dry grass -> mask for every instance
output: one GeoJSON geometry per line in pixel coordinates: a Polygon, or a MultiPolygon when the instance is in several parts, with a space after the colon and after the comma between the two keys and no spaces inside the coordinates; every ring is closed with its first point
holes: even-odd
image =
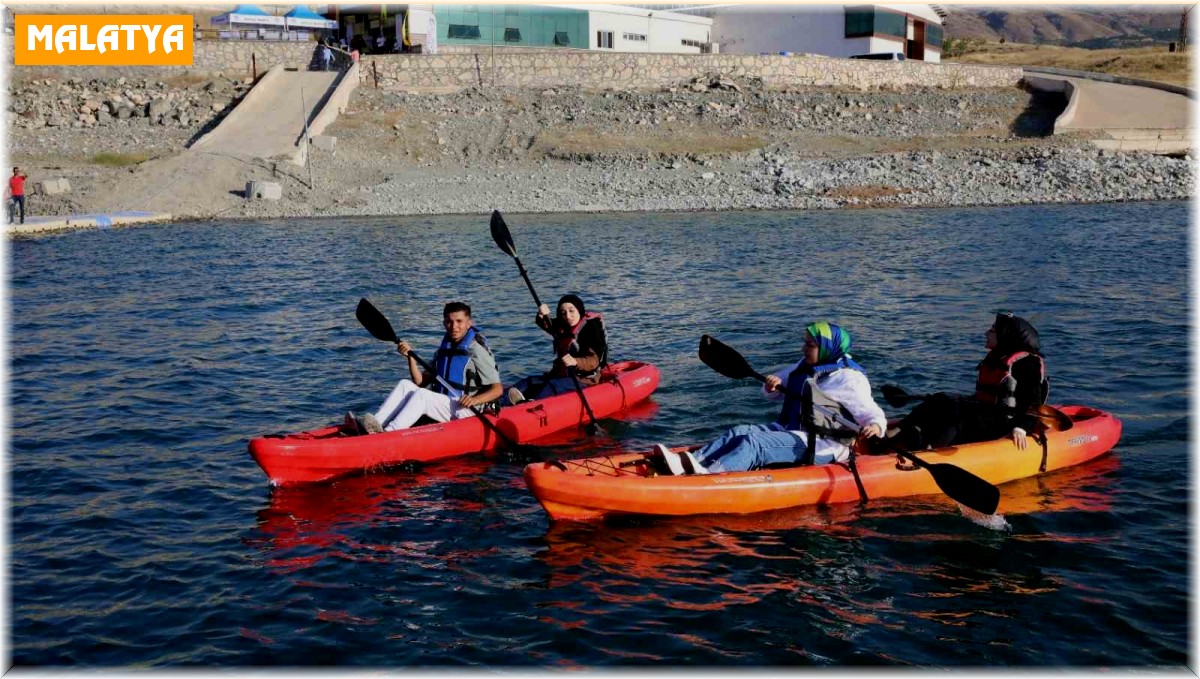
{"type": "Polygon", "coordinates": [[[194,74],[180,74],[163,78],[162,81],[172,88],[185,88],[204,83],[210,80],[210,77],[194,74]]]}
{"type": "Polygon", "coordinates": [[[856,198],[864,202],[871,202],[875,203],[890,202],[897,196],[907,193],[907,191],[898,188],[876,185],[865,185],[863,186],[849,186],[839,187],[828,191],[826,195],[838,199],[846,200],[856,198]]]}
{"type": "Polygon", "coordinates": [[[101,152],[92,156],[88,159],[91,164],[112,167],[123,167],[140,164],[151,158],[150,154],[141,152],[124,154],[120,153],[101,152]]]}
{"type": "Polygon", "coordinates": [[[596,157],[616,155],[655,156],[688,155],[693,156],[706,156],[741,153],[765,147],[767,142],[756,136],[741,135],[735,136],[707,130],[661,128],[652,131],[616,134],[599,132],[591,129],[551,130],[539,135],[535,149],[550,156],[564,158],[596,157]]]}
{"type": "Polygon", "coordinates": [[[395,124],[403,122],[408,113],[403,107],[388,111],[370,111],[348,112],[339,116],[334,124],[335,128],[339,130],[360,130],[389,129],[395,124]]]}
{"type": "Polygon", "coordinates": [[[1191,70],[1187,54],[1168,53],[1165,46],[1137,48],[1091,50],[1079,48],[1013,44],[985,43],[977,49],[958,57],[945,59],[952,62],[998,65],[1038,66],[1104,73],[1121,76],[1189,86],[1191,70]]]}

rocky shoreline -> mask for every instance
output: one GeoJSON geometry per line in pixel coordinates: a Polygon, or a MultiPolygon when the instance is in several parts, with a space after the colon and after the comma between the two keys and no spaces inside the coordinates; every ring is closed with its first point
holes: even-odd
{"type": "Polygon", "coordinates": [[[1078,136],[1044,136],[1062,103],[1021,89],[850,91],[816,88],[776,91],[715,75],[682,87],[651,91],[467,90],[451,94],[388,93],[366,87],[356,89],[347,111],[325,133],[337,137],[335,152],[313,151],[311,168],[271,166],[267,163],[211,159],[212,167],[183,166],[179,154],[204,130],[213,126],[245,90],[242,81],[13,83],[8,122],[11,158],[28,169],[31,179],[66,177],[73,187],[70,195],[30,198],[32,214],[63,214],[125,209],[159,210],[184,219],[211,219],[484,213],[496,207],[509,212],[568,212],[921,207],[1191,199],[1196,169],[1192,159],[1098,150],[1078,136]],[[246,201],[235,193],[251,179],[281,182],[284,201],[246,201]],[[152,159],[127,168],[96,164],[99,152],[143,155],[152,159]],[[46,126],[50,113],[64,121],[67,110],[76,112],[75,123],[46,126]],[[153,183],[175,175],[179,178],[157,189],[153,183]]]}

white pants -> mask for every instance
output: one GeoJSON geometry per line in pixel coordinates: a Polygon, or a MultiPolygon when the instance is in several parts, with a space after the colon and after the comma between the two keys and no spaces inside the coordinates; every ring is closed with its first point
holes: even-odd
{"type": "Polygon", "coordinates": [[[375,415],[386,432],[410,428],[423,414],[439,422],[444,422],[473,416],[473,410],[459,405],[444,394],[434,392],[418,386],[408,378],[400,381],[386,399],[375,415]]]}

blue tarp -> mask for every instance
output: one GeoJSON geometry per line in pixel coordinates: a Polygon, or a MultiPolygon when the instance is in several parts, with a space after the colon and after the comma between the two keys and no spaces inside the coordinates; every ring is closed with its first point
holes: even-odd
{"type": "Polygon", "coordinates": [[[229,14],[262,16],[269,16],[267,12],[254,5],[244,4],[239,5],[229,12],[229,14]]]}
{"type": "Polygon", "coordinates": [[[325,20],[325,17],[322,16],[304,6],[297,6],[285,14],[284,16],[288,18],[300,18],[320,20],[325,20]]]}

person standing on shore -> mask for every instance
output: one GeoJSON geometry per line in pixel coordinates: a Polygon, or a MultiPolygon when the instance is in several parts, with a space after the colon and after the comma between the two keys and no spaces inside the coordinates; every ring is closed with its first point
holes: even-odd
{"type": "MultiPolygon", "coordinates": [[[[13,174],[10,178],[8,188],[11,201],[16,209],[19,209],[20,223],[25,224],[25,182],[27,175],[14,165],[13,174]]],[[[10,224],[14,223],[14,211],[10,211],[8,223],[10,224]]]]}
{"type": "Polygon", "coordinates": [[[332,53],[328,45],[322,44],[320,48],[319,56],[323,71],[329,71],[332,63],[332,53]]]}

